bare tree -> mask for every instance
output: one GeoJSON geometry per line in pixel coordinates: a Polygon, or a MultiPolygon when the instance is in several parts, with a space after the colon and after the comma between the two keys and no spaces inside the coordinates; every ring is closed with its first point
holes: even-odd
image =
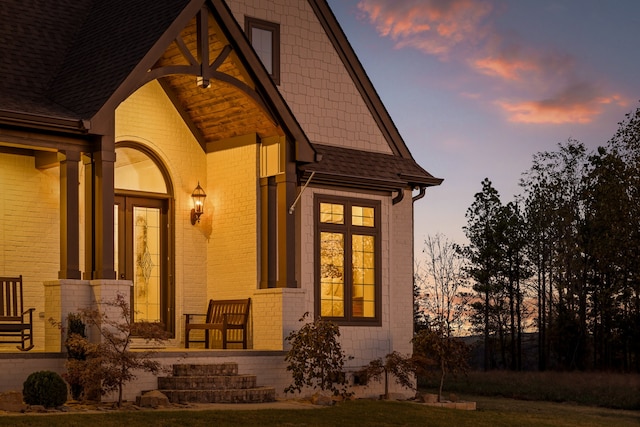
{"type": "Polygon", "coordinates": [[[424,263],[419,267],[416,281],[421,291],[422,300],[420,306],[424,311],[425,320],[426,324],[440,323],[444,325],[448,335],[455,330],[460,331],[465,321],[465,317],[468,306],[469,296],[465,289],[464,260],[457,245],[441,234],[426,237],[423,251],[425,258],[424,263]]]}

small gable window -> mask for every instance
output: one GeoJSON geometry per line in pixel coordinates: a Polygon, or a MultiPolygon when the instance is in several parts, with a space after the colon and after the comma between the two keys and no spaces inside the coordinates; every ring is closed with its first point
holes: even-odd
{"type": "Polygon", "coordinates": [[[245,17],[245,31],[247,36],[258,56],[261,60],[266,69],[276,84],[280,84],[280,28],[279,24],[250,17],[245,17]]]}

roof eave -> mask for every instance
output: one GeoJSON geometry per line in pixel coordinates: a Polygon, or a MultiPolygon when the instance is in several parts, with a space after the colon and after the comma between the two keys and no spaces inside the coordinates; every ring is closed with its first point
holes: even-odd
{"type": "Polygon", "coordinates": [[[430,176],[428,177],[415,175],[401,174],[400,173],[400,177],[411,185],[417,187],[423,187],[437,186],[441,185],[444,179],[430,176]]]}
{"type": "Polygon", "coordinates": [[[38,129],[58,132],[78,134],[86,134],[90,127],[88,121],[71,118],[65,118],[7,110],[0,110],[0,124],[38,129]]]}

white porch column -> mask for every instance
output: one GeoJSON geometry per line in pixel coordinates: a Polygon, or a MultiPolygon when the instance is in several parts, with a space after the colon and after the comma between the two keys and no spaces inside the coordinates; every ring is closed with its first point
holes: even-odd
{"type": "Polygon", "coordinates": [[[298,321],[307,310],[305,302],[306,291],[302,289],[290,288],[257,289],[252,297],[253,349],[258,350],[285,350],[285,337],[292,331],[298,329],[303,325],[298,321]]]}
{"type": "MultiPolygon", "coordinates": [[[[111,306],[104,304],[114,302],[120,294],[130,304],[131,300],[131,290],[133,286],[133,282],[129,280],[91,280],[90,282],[92,293],[92,302],[99,311],[106,314],[110,319],[120,319],[122,315],[121,311],[116,307],[111,306]]],[[[89,339],[93,342],[98,342],[101,338],[99,331],[89,329],[88,333],[89,339]]],[[[130,305],[130,310],[134,310],[130,305]]]]}
{"type": "Polygon", "coordinates": [[[80,308],[87,308],[91,306],[92,302],[92,298],[90,282],[86,280],[64,279],[44,282],[45,300],[45,351],[50,352],[65,352],[64,342],[66,337],[67,318],[69,313],[77,313],[80,308]],[[62,325],[62,329],[57,325],[62,325]]]}

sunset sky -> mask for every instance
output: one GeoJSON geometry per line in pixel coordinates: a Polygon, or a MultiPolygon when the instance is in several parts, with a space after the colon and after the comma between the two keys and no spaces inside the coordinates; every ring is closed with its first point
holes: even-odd
{"type": "Polygon", "coordinates": [[[592,148],[605,144],[613,135],[626,114],[640,106],[640,0],[329,0],[330,5],[415,159],[432,174],[445,180],[440,187],[428,189],[426,197],[415,204],[416,256],[422,249],[427,234],[443,233],[452,241],[467,243],[461,228],[466,224],[465,213],[485,176],[491,180],[505,203],[521,192],[518,183],[522,173],[531,166],[532,156],[537,152],[555,150],[558,144],[573,138],[592,148]]]}

